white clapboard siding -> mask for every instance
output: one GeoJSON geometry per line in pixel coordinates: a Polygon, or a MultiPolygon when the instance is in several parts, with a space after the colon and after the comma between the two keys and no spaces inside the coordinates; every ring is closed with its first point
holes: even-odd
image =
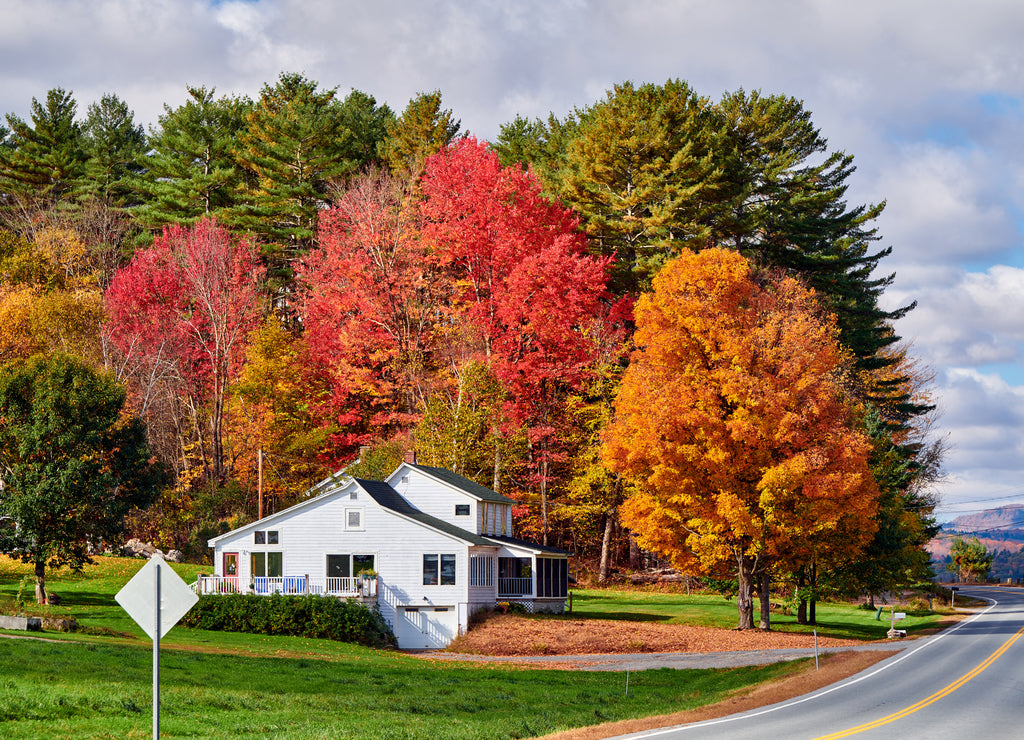
{"type": "Polygon", "coordinates": [[[407,466],[399,470],[399,476],[390,481],[395,490],[415,507],[425,513],[474,533],[480,533],[476,527],[478,516],[478,500],[467,493],[437,480],[423,472],[407,466]],[[455,508],[457,504],[470,506],[469,516],[455,516],[455,508]]]}

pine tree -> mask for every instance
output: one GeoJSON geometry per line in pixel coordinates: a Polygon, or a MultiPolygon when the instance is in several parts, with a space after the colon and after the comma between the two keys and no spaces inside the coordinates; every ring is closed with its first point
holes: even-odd
{"type": "Polygon", "coordinates": [[[722,118],[723,136],[720,157],[724,171],[722,195],[725,205],[712,225],[712,241],[737,250],[760,265],[780,267],[799,276],[823,296],[827,306],[837,314],[843,344],[854,353],[858,370],[869,370],[887,363],[880,351],[899,339],[891,330],[891,323],[912,309],[912,305],[891,312],[880,309],[878,299],[893,277],[873,277],[874,270],[892,249],[869,250],[879,238],[873,223],[884,209],[884,204],[848,207],[844,197],[854,168],[852,155],[828,151],[827,143],[801,102],[786,96],[763,96],[741,90],[725,96],[715,109],[722,118]]]}
{"type": "Polygon", "coordinates": [[[428,157],[442,150],[455,139],[462,123],[455,119],[451,110],[442,109],[441,92],[436,90],[430,93],[420,93],[409,102],[401,117],[388,125],[386,137],[380,146],[380,154],[385,164],[399,177],[417,180],[421,175],[425,161],[428,157]]]}
{"type": "Polygon", "coordinates": [[[82,191],[97,198],[105,204],[127,205],[131,203],[131,194],[126,183],[130,178],[141,174],[143,168],[140,162],[145,154],[146,139],[143,127],[134,123],[134,114],[123,101],[113,94],[104,94],[100,101],[89,106],[84,126],[85,148],[88,158],[85,167],[86,180],[82,191]]]}
{"type": "Polygon", "coordinates": [[[235,161],[233,151],[236,139],[252,104],[247,98],[227,97],[214,98],[215,89],[189,86],[189,99],[179,107],[164,106],[165,113],[159,117],[159,127],[150,134],[150,154],[144,160],[145,174],[134,183],[145,203],[132,211],[134,216],[143,227],[157,232],[165,226],[176,223],[190,225],[204,217],[222,218],[240,202],[243,173],[235,161]]]}
{"type": "Polygon", "coordinates": [[[614,87],[601,102],[575,113],[576,123],[561,134],[565,140],[564,161],[549,161],[554,193],[579,213],[593,249],[604,255],[617,255],[610,286],[618,293],[634,293],[645,290],[663,262],[687,249],[705,246],[710,238],[710,217],[720,205],[717,190],[720,173],[714,154],[714,130],[707,100],[696,95],[685,82],[670,80],[663,85],[623,83],[614,87]]]}
{"type": "Polygon", "coordinates": [[[359,120],[358,110],[365,114],[372,100],[358,92],[349,107],[337,100],[336,89],[318,90],[318,83],[295,73],[282,73],[276,85],[263,87],[260,98],[248,115],[235,152],[237,160],[252,176],[246,204],[229,217],[228,224],[248,229],[262,238],[272,289],[276,293],[278,306],[284,313],[290,313],[289,296],[294,293],[293,261],[308,251],[314,242],[318,212],[331,204],[335,184],[354,174],[366,161],[363,157],[369,148],[366,139],[373,140],[372,132],[386,115],[370,112],[370,134],[352,131],[352,123],[359,120]]]}
{"type": "Polygon", "coordinates": [[[86,155],[81,127],[75,120],[77,105],[71,93],[56,87],[48,92],[44,103],[32,99],[30,122],[25,121],[13,114],[7,114],[6,119],[11,131],[7,138],[7,146],[0,149],[0,192],[4,193],[8,201],[15,198],[23,204],[38,202],[50,205],[72,201],[80,188],[85,169],[86,155]]]}

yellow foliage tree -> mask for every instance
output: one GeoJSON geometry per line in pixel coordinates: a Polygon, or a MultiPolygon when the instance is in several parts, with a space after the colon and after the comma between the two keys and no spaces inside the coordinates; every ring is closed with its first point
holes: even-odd
{"type": "Polygon", "coordinates": [[[86,247],[77,233],[69,229],[47,227],[40,230],[30,242],[10,232],[0,233],[0,361],[29,357],[33,354],[58,351],[80,356],[96,364],[101,362],[100,324],[103,316],[102,297],[97,273],[89,264],[86,247]]]}
{"type": "Polygon", "coordinates": [[[843,373],[849,359],[839,345],[834,319],[822,313],[815,295],[790,277],[758,274],[740,254],[719,248],[683,256],[667,264],[654,280],[654,293],[642,295],[636,309],[637,346],[615,402],[616,416],[606,435],[603,454],[606,465],[628,477],[638,491],[621,507],[621,520],[634,532],[640,545],[672,558],[681,568],[716,574],[727,568],[738,577],[739,628],[753,628],[753,592],[755,584],[761,598],[761,627],[767,630],[769,570],[775,562],[790,561],[817,539],[828,539],[837,529],[850,534],[844,541],[852,556],[872,533],[877,491],[868,463],[871,447],[868,438],[855,428],[854,413],[843,392],[843,373]]]}

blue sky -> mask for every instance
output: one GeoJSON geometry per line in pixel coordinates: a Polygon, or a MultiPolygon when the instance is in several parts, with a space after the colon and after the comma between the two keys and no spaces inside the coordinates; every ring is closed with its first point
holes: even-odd
{"type": "Polygon", "coordinates": [[[885,299],[890,308],[917,299],[919,307],[896,326],[922,364],[932,369],[940,412],[932,433],[948,441],[947,477],[940,487],[943,518],[991,506],[1024,502],[1024,147],[1020,147],[1024,110],[1024,5],[1016,0],[859,0],[629,0],[556,0],[429,2],[422,0],[379,0],[373,3],[324,0],[91,0],[6,0],[0,32],[0,111],[26,116],[31,100],[57,85],[73,91],[82,110],[105,92],[115,92],[132,106],[139,121],[153,125],[164,104],[183,103],[186,84],[215,86],[219,92],[254,95],[282,71],[301,71],[324,86],[364,90],[399,112],[416,92],[439,89],[466,129],[486,139],[517,114],[542,117],[592,103],[616,82],[683,79],[711,99],[740,87],[801,98],[832,147],[854,154],[857,167],[849,193],[850,204],[887,202],[878,224],[884,245],[894,249],[881,268],[897,276],[885,299]]]}

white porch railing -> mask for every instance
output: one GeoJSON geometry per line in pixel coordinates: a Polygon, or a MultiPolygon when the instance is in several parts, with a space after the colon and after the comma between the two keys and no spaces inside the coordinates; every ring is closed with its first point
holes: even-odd
{"type": "Polygon", "coordinates": [[[533,596],[533,583],[532,578],[498,578],[498,598],[509,597],[533,596]]]}
{"type": "Polygon", "coordinates": [[[289,595],[313,594],[344,597],[377,598],[377,578],[345,577],[312,578],[307,576],[257,577],[246,580],[235,577],[209,576],[201,576],[190,587],[198,595],[210,595],[244,593],[253,593],[263,595],[274,593],[289,595]]]}

